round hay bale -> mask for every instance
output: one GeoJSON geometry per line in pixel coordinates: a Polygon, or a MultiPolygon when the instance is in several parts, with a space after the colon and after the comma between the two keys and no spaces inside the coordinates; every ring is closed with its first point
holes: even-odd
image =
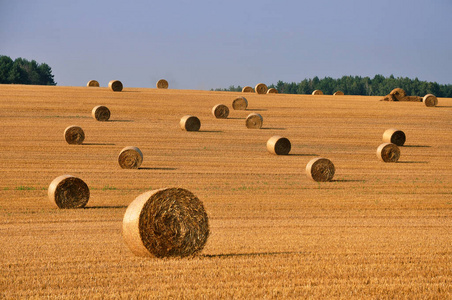
{"type": "Polygon", "coordinates": [[[235,110],[246,110],[247,106],[248,106],[248,102],[246,98],[244,97],[239,97],[235,99],[234,99],[232,103],[232,108],[235,110]]]}
{"type": "Polygon", "coordinates": [[[189,131],[199,131],[201,124],[200,120],[196,116],[186,115],[187,116],[183,116],[180,121],[180,126],[182,130],[189,131]]]}
{"type": "Polygon", "coordinates": [[[207,241],[209,234],[208,216],[201,201],[193,194],[189,191],[181,188],[165,188],[161,189],[148,191],[140,195],[128,206],[123,219],[123,238],[129,249],[137,256],[153,256],[158,258],[173,257],[181,257],[194,256],[202,250],[207,241]]]}
{"type": "Polygon", "coordinates": [[[246,86],[242,88],[242,92],[246,93],[253,92],[254,92],[253,88],[249,86],[246,86]]]}
{"type": "Polygon", "coordinates": [[[428,107],[433,107],[437,105],[438,103],[437,97],[432,94],[428,94],[424,96],[422,102],[428,107]]]}
{"type": "Polygon", "coordinates": [[[387,129],[383,134],[383,142],[386,143],[390,143],[394,144],[398,146],[403,146],[406,140],[406,136],[404,132],[400,130],[392,128],[391,129],[387,129]]]}
{"type": "Polygon", "coordinates": [[[82,144],[85,138],[84,130],[80,127],[75,125],[70,125],[72,126],[67,127],[64,132],[64,137],[67,143],[70,144],[82,144]]]}
{"type": "Polygon", "coordinates": [[[82,180],[78,178],[71,175],[63,175],[54,179],[49,186],[48,191],[48,195],[51,203],[57,207],[62,209],[81,208],[85,207],[88,202],[90,196],[90,192],[88,187],[86,183],[82,180]]]}
{"type": "Polygon", "coordinates": [[[267,90],[267,94],[278,94],[278,90],[275,88],[271,88],[267,90]]]}
{"type": "Polygon", "coordinates": [[[95,80],[91,80],[87,83],[87,87],[98,87],[100,86],[98,81],[95,80]]]}
{"type": "Polygon", "coordinates": [[[156,87],[159,89],[168,89],[169,83],[168,85],[168,81],[164,79],[161,79],[157,82],[156,87]]]}
{"type": "Polygon", "coordinates": [[[343,95],[345,94],[341,91],[337,91],[332,95],[336,95],[334,96],[339,95],[343,95]]]}
{"type": "Polygon", "coordinates": [[[216,104],[212,109],[212,113],[215,117],[216,118],[225,119],[228,117],[229,113],[229,109],[226,105],[220,104],[216,104]]]}
{"type": "Polygon", "coordinates": [[[307,176],[313,180],[317,182],[327,182],[332,180],[334,176],[335,172],[335,168],[333,163],[330,160],[326,158],[315,158],[308,162],[308,163],[306,167],[307,176]]]}
{"type": "Polygon", "coordinates": [[[143,155],[140,149],[136,147],[133,146],[129,146],[122,149],[118,157],[118,162],[122,169],[137,169],[141,166],[143,159],[143,155]]]}
{"type": "Polygon", "coordinates": [[[100,105],[95,107],[92,110],[92,115],[95,120],[100,121],[108,121],[110,117],[111,114],[109,109],[105,106],[100,105]]]}
{"type": "Polygon", "coordinates": [[[396,162],[399,160],[400,156],[400,150],[397,145],[390,143],[382,143],[377,149],[377,156],[381,161],[386,162],[396,162]]]}
{"type": "Polygon", "coordinates": [[[258,94],[266,94],[268,90],[268,87],[263,83],[258,83],[255,87],[255,92],[258,94]]]}
{"type": "Polygon", "coordinates": [[[278,155],[288,155],[291,149],[291,144],[289,140],[287,138],[279,136],[272,136],[267,142],[267,149],[270,153],[278,155]]]}
{"type": "Polygon", "coordinates": [[[261,115],[256,113],[252,113],[248,115],[246,119],[246,127],[250,129],[258,129],[262,128],[263,123],[263,119],[261,115]]]}
{"type": "Polygon", "coordinates": [[[392,95],[397,101],[401,101],[402,98],[406,97],[406,93],[403,89],[399,88],[397,88],[393,89],[390,93],[390,95],[392,95]]]}
{"type": "Polygon", "coordinates": [[[108,85],[108,86],[112,91],[119,92],[123,90],[123,86],[122,82],[121,82],[118,80],[111,80],[108,85]]]}
{"type": "Polygon", "coordinates": [[[312,95],[323,95],[323,92],[320,90],[314,90],[312,93],[312,95]]]}

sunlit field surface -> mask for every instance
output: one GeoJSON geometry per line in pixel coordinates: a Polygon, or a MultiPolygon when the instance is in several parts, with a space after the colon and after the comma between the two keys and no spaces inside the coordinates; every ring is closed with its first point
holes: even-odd
{"type": "Polygon", "coordinates": [[[377,101],[382,97],[289,95],[137,88],[126,88],[121,92],[113,92],[106,88],[0,85],[0,298],[193,298],[392,298],[421,298],[446,299],[452,296],[452,99],[440,99],[437,107],[428,108],[421,103],[377,101]],[[164,187],[181,187],[189,190],[203,202],[209,217],[210,236],[202,252],[195,257],[182,259],[141,258],[133,255],[122,239],[122,220],[127,207],[137,196],[146,191],[164,187]],[[90,188],[91,196],[86,208],[61,210],[53,207],[47,196],[47,190],[52,179],[64,174],[71,174],[84,180],[90,188]],[[388,127],[403,130],[408,137],[398,163],[383,163],[376,157],[376,149],[382,142],[383,133],[388,127]],[[316,183],[306,176],[306,164],[315,157],[326,157],[334,163],[336,172],[332,182],[316,183]],[[116,158],[125,146],[136,146],[144,153],[143,163],[138,171],[121,169],[116,158]],[[266,149],[266,141],[274,135],[284,136],[292,142],[292,150],[288,156],[271,155],[266,149]],[[86,137],[83,145],[68,145],[62,133],[70,125],[82,126],[86,137]],[[180,130],[179,121],[183,115],[195,115],[202,121],[199,133],[180,130]],[[110,121],[100,123],[91,117],[91,109],[98,105],[106,105],[111,111],[110,121]],[[245,117],[252,112],[261,114],[264,121],[262,129],[246,129],[245,117]],[[230,108],[229,119],[214,119],[211,108],[220,102],[230,108]],[[237,96],[245,96],[250,104],[245,111],[232,110],[231,103],[237,96]]]}

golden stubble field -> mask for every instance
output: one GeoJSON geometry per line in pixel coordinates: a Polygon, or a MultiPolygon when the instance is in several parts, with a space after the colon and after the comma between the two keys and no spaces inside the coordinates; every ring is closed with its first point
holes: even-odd
{"type": "Polygon", "coordinates": [[[288,95],[265,95],[187,90],[163,90],[125,87],[124,92],[112,92],[106,88],[0,85],[0,258],[0,298],[200,298],[422,298],[443,299],[452,298],[452,99],[439,99],[439,107],[427,108],[422,103],[378,102],[379,97],[288,95]],[[190,190],[203,202],[209,217],[210,237],[201,255],[188,259],[136,258],[122,241],[122,221],[127,205],[144,191],[164,187],[180,187],[190,190]],[[54,177],[69,173],[84,180],[91,189],[91,197],[86,209],[64,210],[53,208],[47,196],[47,188],[54,177]],[[393,127],[403,130],[408,137],[398,164],[380,163],[375,154],[385,130],[393,127]],[[336,165],[334,182],[316,183],[306,177],[305,168],[309,160],[319,156],[327,157],[336,165]],[[117,164],[117,155],[124,146],[138,146],[145,158],[140,170],[123,170],[117,164]],[[275,157],[266,151],[266,142],[273,134],[287,137],[292,143],[291,155],[275,157]],[[80,125],[86,134],[84,145],[68,145],[63,138],[64,129],[70,125],[80,125]],[[202,123],[200,132],[184,132],[179,127],[179,119],[186,114],[196,115],[202,123]],[[109,122],[97,122],[91,116],[91,109],[97,105],[106,105],[112,114],[109,122]],[[246,129],[245,118],[251,112],[261,113],[265,126],[259,130],[246,129]],[[219,102],[228,105],[231,110],[228,120],[214,119],[210,109],[219,102]],[[248,111],[233,111],[230,105],[236,96],[248,97],[248,111]]]}

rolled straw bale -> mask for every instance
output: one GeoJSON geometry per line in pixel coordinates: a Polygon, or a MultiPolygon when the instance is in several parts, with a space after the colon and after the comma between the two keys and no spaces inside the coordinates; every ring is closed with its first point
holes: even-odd
{"type": "Polygon", "coordinates": [[[49,186],[48,191],[48,195],[50,200],[52,204],[59,208],[63,209],[78,208],[83,208],[88,202],[90,196],[90,192],[88,187],[86,183],[79,178],[75,177],[71,175],[63,175],[54,179],[49,186]]]}
{"type": "Polygon", "coordinates": [[[377,157],[384,162],[397,162],[400,157],[400,150],[397,145],[390,143],[382,143],[377,149],[377,157]]]}
{"type": "Polygon", "coordinates": [[[424,96],[422,102],[428,107],[433,107],[437,105],[438,103],[437,97],[432,94],[428,94],[424,96]]]}
{"type": "Polygon", "coordinates": [[[108,85],[108,86],[112,91],[119,92],[123,90],[123,85],[121,81],[117,80],[111,80],[108,85]]]}
{"type": "Polygon", "coordinates": [[[266,94],[268,89],[268,87],[263,83],[258,83],[255,87],[255,92],[258,94],[266,94]]]}
{"type": "Polygon", "coordinates": [[[256,113],[252,113],[248,115],[246,119],[246,127],[250,129],[258,129],[262,128],[263,123],[263,119],[261,115],[256,113]]]}
{"type": "Polygon", "coordinates": [[[242,92],[246,93],[250,92],[254,92],[253,88],[249,86],[246,86],[242,88],[242,92]]]}
{"type": "Polygon", "coordinates": [[[317,182],[324,182],[331,181],[333,178],[335,173],[335,169],[334,165],[329,159],[319,157],[321,158],[315,158],[308,162],[308,163],[306,167],[307,176],[313,180],[317,182]]]}
{"type": "Polygon", "coordinates": [[[279,136],[272,136],[267,142],[267,149],[270,153],[278,155],[288,155],[291,149],[291,144],[289,140],[287,138],[279,136]]]}
{"type": "Polygon", "coordinates": [[[220,104],[216,104],[212,109],[212,114],[217,118],[225,119],[228,117],[229,113],[229,109],[226,105],[220,104]]]}
{"type": "Polygon", "coordinates": [[[235,110],[246,110],[247,106],[248,106],[248,102],[246,98],[244,97],[239,97],[235,99],[234,99],[232,103],[232,108],[235,110]]]}
{"type": "Polygon", "coordinates": [[[267,94],[277,94],[278,92],[278,90],[274,88],[271,88],[267,90],[267,94]]]}
{"type": "Polygon", "coordinates": [[[92,115],[95,120],[100,121],[108,121],[110,117],[111,114],[109,109],[105,106],[100,105],[95,107],[92,110],[92,115]]]}
{"type": "Polygon", "coordinates": [[[164,79],[161,79],[157,82],[156,87],[159,89],[168,89],[169,83],[168,85],[168,81],[164,79]]]}
{"type": "Polygon", "coordinates": [[[85,138],[85,135],[83,130],[81,127],[74,125],[67,127],[64,132],[64,136],[67,143],[70,144],[82,144],[85,138]]]}
{"type": "Polygon", "coordinates": [[[91,80],[87,83],[87,87],[98,87],[100,86],[98,81],[95,80],[91,80]]]}
{"type": "Polygon", "coordinates": [[[383,133],[383,142],[386,143],[390,143],[394,144],[398,146],[403,146],[406,140],[406,136],[404,132],[400,130],[392,128],[388,129],[383,133]]]}
{"type": "Polygon", "coordinates": [[[181,188],[166,188],[162,189],[148,191],[140,195],[128,206],[123,219],[123,237],[126,244],[131,251],[138,256],[151,256],[159,258],[170,257],[185,257],[195,255],[201,251],[207,241],[209,234],[208,216],[201,201],[193,194],[189,191],[181,188]]]}
{"type": "Polygon", "coordinates": [[[338,90],[339,91],[337,91],[332,95],[336,95],[334,96],[339,95],[344,95],[344,93],[343,92],[338,90]]]}
{"type": "Polygon", "coordinates": [[[118,157],[118,162],[122,169],[137,169],[141,166],[143,159],[143,155],[140,149],[136,147],[133,146],[129,146],[122,149],[118,157]]]}
{"type": "Polygon", "coordinates": [[[180,126],[182,130],[189,131],[199,131],[201,124],[200,119],[195,116],[189,115],[185,115],[187,116],[183,116],[180,121],[180,126]]]}
{"type": "Polygon", "coordinates": [[[402,98],[406,97],[406,93],[403,89],[399,88],[395,88],[390,92],[390,96],[391,94],[393,98],[395,98],[396,101],[401,101],[402,98]]]}
{"type": "Polygon", "coordinates": [[[314,90],[312,93],[312,95],[323,95],[323,92],[320,90],[314,90]]]}

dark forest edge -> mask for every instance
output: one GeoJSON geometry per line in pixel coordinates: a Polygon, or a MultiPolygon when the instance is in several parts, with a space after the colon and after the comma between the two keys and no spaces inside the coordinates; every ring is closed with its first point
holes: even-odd
{"type": "MultiPolygon", "coordinates": [[[[346,95],[379,96],[383,96],[388,94],[395,88],[401,88],[405,91],[407,95],[419,96],[423,96],[427,94],[433,94],[438,97],[452,97],[452,84],[443,85],[433,82],[421,81],[417,78],[413,79],[400,77],[395,78],[393,75],[386,77],[382,75],[375,75],[374,78],[355,76],[343,76],[342,78],[334,79],[330,77],[319,79],[317,76],[311,79],[305,79],[298,83],[294,82],[288,83],[279,80],[276,85],[272,84],[267,88],[276,88],[279,93],[290,94],[311,94],[315,90],[320,90],[326,95],[332,95],[337,91],[342,91],[346,95]]],[[[211,91],[242,91],[242,87],[233,85],[228,88],[223,88],[211,89],[211,91]]]]}
{"type": "Polygon", "coordinates": [[[35,60],[28,61],[27,59],[21,58],[17,58],[13,61],[9,56],[0,55],[0,84],[20,84],[43,85],[56,85],[52,71],[49,65],[45,63],[38,64],[35,60]]]}

